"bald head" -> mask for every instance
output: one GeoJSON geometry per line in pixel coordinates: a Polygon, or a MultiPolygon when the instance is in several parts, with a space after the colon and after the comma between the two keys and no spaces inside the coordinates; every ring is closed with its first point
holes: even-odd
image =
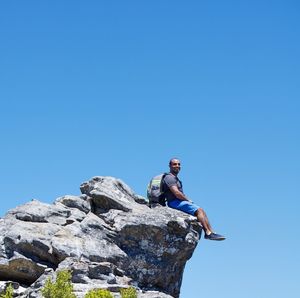
{"type": "Polygon", "coordinates": [[[169,162],[169,164],[170,172],[176,176],[179,172],[181,168],[181,164],[179,159],[176,158],[172,158],[169,162]]]}

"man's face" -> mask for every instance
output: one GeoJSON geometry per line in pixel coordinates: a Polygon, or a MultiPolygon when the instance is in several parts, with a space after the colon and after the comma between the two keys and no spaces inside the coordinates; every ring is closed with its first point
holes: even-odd
{"type": "Polygon", "coordinates": [[[169,167],[170,165],[170,172],[176,174],[178,174],[181,168],[181,165],[179,160],[175,159],[171,160],[169,167]]]}

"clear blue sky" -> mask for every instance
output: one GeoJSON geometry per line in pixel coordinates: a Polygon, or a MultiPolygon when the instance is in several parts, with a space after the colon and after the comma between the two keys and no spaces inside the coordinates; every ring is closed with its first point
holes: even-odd
{"type": "Polygon", "coordinates": [[[224,234],[229,238],[220,244],[201,240],[192,258],[187,264],[183,281],[181,298],[294,298],[299,297],[300,255],[299,224],[300,114],[300,4],[297,0],[252,1],[72,1],[0,1],[0,124],[1,140],[0,171],[1,197],[0,216],[11,208],[35,198],[47,203],[64,194],[79,194],[79,184],[95,175],[108,175],[120,178],[143,196],[150,177],[166,170],[169,158],[177,155],[182,161],[181,176],[186,194],[206,210],[216,231],[224,234]]]}

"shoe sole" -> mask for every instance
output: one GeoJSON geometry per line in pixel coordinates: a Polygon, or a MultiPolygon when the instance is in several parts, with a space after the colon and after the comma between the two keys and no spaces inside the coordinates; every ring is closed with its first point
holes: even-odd
{"type": "Polygon", "coordinates": [[[219,238],[207,238],[205,237],[206,240],[218,241],[222,241],[226,239],[225,237],[219,238]]]}

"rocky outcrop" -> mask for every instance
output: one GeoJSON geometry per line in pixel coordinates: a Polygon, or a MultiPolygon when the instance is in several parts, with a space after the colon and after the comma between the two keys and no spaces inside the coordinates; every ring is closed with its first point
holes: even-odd
{"type": "Polygon", "coordinates": [[[121,180],[110,177],[95,177],[80,186],[82,196],[66,196],[56,199],[53,204],[46,204],[35,200],[11,210],[0,221],[0,293],[8,282],[12,282],[18,297],[41,297],[40,290],[48,277],[55,278],[57,271],[63,269],[71,269],[75,293],[77,297],[82,298],[90,289],[99,288],[106,288],[113,292],[116,297],[120,297],[118,293],[121,287],[135,286],[139,292],[139,297],[179,297],[182,276],[186,262],[192,255],[201,234],[201,228],[194,218],[172,209],[160,206],[149,208],[145,199],[137,195],[121,180]]]}

